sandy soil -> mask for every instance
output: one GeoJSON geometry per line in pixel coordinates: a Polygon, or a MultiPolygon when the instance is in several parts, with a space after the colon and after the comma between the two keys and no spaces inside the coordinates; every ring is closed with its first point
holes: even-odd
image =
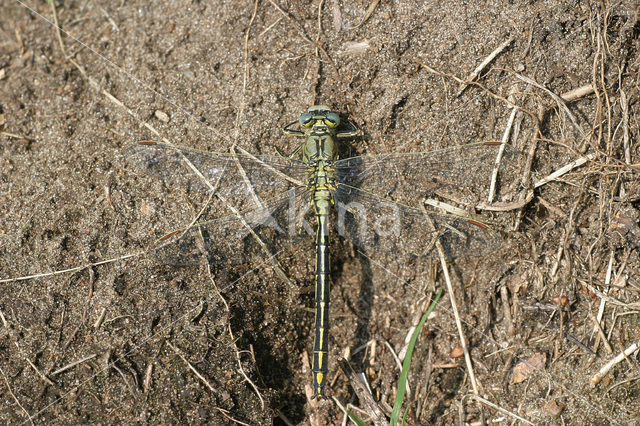
{"type": "MultiPolygon", "coordinates": [[[[640,413],[637,351],[630,354],[593,387],[589,380],[604,364],[640,339],[638,323],[640,218],[638,102],[640,23],[635,2],[522,1],[441,5],[433,1],[122,1],[26,1],[0,0],[0,423],[8,423],[338,424],[344,420],[343,406],[363,407],[335,361],[346,354],[357,371],[364,371],[375,400],[387,416],[393,403],[399,372],[393,353],[402,355],[407,337],[444,279],[438,259],[407,261],[400,251],[388,254],[383,268],[338,237],[332,249],[332,320],[329,401],[310,401],[308,360],[313,341],[313,253],[309,238],[294,238],[279,248],[277,258],[254,256],[242,264],[217,265],[205,253],[183,261],[147,253],[98,265],[94,263],[147,251],[160,236],[190,223],[207,201],[207,194],[142,170],[134,157],[137,141],[164,140],[204,151],[228,152],[233,146],[259,155],[293,151],[297,142],[280,131],[311,104],[324,103],[350,117],[364,133],[345,147],[350,155],[425,151],[472,142],[501,140],[512,117],[510,171],[501,179],[497,198],[504,212],[475,211],[503,232],[503,243],[448,263],[475,375],[474,383],[462,358],[450,358],[450,350],[460,344],[449,295],[441,301],[418,341],[410,375],[408,424],[512,423],[515,414],[535,424],[635,424],[640,413]],[[587,154],[589,160],[529,192],[534,183],[587,154]],[[502,45],[499,54],[475,77],[472,71],[502,45]],[[474,392],[510,414],[474,401],[474,392]],[[601,309],[603,340],[593,327],[601,309]]],[[[486,171],[457,166],[475,179],[486,171]]]]}

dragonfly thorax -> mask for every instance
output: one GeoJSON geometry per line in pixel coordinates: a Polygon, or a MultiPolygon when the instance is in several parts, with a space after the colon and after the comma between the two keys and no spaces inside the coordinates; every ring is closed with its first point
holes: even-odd
{"type": "Polygon", "coordinates": [[[325,133],[316,135],[309,135],[303,147],[302,156],[302,160],[305,164],[309,165],[314,162],[322,161],[327,162],[332,162],[337,159],[338,151],[336,142],[330,133],[326,132],[325,133]]]}

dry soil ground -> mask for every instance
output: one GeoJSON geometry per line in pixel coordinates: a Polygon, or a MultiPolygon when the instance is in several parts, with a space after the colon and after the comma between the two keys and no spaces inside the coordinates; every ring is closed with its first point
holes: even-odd
{"type": "MultiPolygon", "coordinates": [[[[438,259],[405,259],[402,249],[388,255],[382,267],[338,237],[332,251],[332,317],[329,401],[308,401],[309,372],[307,364],[313,338],[312,245],[306,237],[278,247],[279,274],[269,256],[251,258],[244,264],[216,265],[204,253],[184,262],[147,254],[40,278],[18,278],[91,264],[147,249],[159,237],[190,222],[207,201],[206,194],[142,171],[131,148],[139,141],[163,139],[200,150],[227,152],[234,146],[260,155],[291,151],[297,142],[279,131],[309,105],[322,102],[350,117],[364,134],[347,145],[353,155],[427,150],[473,142],[501,140],[508,127],[512,176],[501,177],[497,199],[504,211],[475,210],[503,232],[503,243],[449,262],[464,334],[469,343],[475,382],[461,358],[450,358],[450,350],[460,343],[448,295],[442,300],[418,341],[410,375],[408,424],[511,423],[515,418],[470,397],[476,393],[499,407],[536,424],[635,424],[640,416],[638,353],[633,350],[593,388],[589,379],[611,359],[640,340],[639,313],[639,68],[640,22],[635,1],[538,1],[464,2],[362,0],[68,1],[0,0],[0,280],[0,423],[76,424],[80,423],[339,424],[345,406],[363,407],[335,361],[347,354],[357,371],[364,371],[375,400],[388,415],[399,373],[393,353],[399,354],[436,288],[445,286],[438,259]],[[587,155],[589,160],[531,191],[542,178],[587,155]],[[502,44],[499,54],[474,77],[473,70],[502,44]],[[598,317],[602,333],[593,330],[598,317]],[[461,93],[460,78],[469,83],[461,93]]],[[[486,171],[457,164],[455,172],[478,176],[486,171]]],[[[468,194],[448,194],[468,209],[468,194]]],[[[413,239],[425,230],[412,229],[413,239]]]]}

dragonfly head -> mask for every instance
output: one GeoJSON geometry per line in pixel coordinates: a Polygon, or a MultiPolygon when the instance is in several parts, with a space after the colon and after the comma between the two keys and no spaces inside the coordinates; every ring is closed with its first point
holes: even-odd
{"type": "Polygon", "coordinates": [[[328,127],[332,129],[338,127],[340,123],[340,119],[338,114],[331,111],[328,106],[320,105],[316,105],[308,108],[307,112],[301,114],[299,121],[301,127],[308,129],[314,127],[328,127]]]}

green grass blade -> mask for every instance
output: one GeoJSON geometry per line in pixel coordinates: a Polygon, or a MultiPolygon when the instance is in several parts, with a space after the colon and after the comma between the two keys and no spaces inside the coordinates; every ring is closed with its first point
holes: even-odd
{"type": "Polygon", "coordinates": [[[390,425],[394,426],[397,425],[401,411],[407,384],[408,374],[410,367],[412,354],[419,335],[428,317],[435,307],[444,290],[440,289],[428,309],[422,317],[416,329],[413,334],[403,361],[403,367],[399,379],[398,388],[393,410],[391,416],[390,425]]]}
{"type": "Polygon", "coordinates": [[[367,426],[365,422],[362,420],[354,413],[349,410],[347,410],[347,414],[350,419],[359,426],[367,426]]]}
{"type": "Polygon", "coordinates": [[[402,425],[404,426],[406,423],[406,421],[408,414],[410,406],[410,403],[405,409],[402,421],[402,425]]]}

